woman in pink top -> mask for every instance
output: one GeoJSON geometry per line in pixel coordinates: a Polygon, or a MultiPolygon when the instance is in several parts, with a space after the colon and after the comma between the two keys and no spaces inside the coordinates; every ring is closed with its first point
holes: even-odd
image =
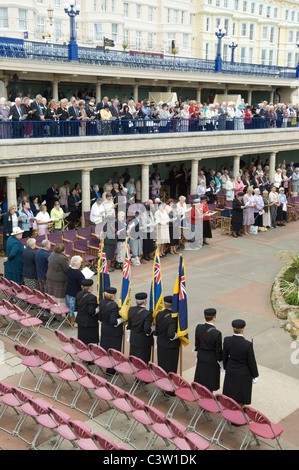
{"type": "Polygon", "coordinates": [[[244,192],[244,188],[245,186],[240,176],[238,176],[235,182],[235,197],[238,193],[243,192],[244,192]]]}

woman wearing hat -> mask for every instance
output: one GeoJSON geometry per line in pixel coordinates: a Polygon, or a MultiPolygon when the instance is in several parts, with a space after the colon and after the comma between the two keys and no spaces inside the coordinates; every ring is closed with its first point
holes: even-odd
{"type": "Polygon", "coordinates": [[[24,247],[20,241],[23,235],[23,231],[19,227],[15,227],[12,232],[7,241],[6,248],[6,256],[3,260],[4,264],[4,277],[8,280],[10,280],[20,284],[23,282],[23,262],[24,264],[23,255],[24,247]]]}
{"type": "Polygon", "coordinates": [[[233,201],[232,214],[232,224],[233,236],[235,237],[242,236],[241,232],[243,228],[243,211],[245,207],[243,202],[243,198],[244,194],[241,192],[239,192],[233,201]]]}
{"type": "Polygon", "coordinates": [[[4,253],[6,250],[6,245],[7,241],[14,229],[18,227],[18,225],[17,206],[15,204],[8,206],[8,212],[4,213],[3,218],[3,247],[4,253]]]}
{"type": "Polygon", "coordinates": [[[252,343],[244,338],[244,331],[246,324],[244,320],[238,319],[232,322],[233,332],[234,332],[233,336],[224,338],[223,347],[223,367],[225,371],[225,376],[223,388],[223,394],[231,398],[241,405],[249,405],[251,402],[252,384],[256,382],[259,375],[252,343]]]}
{"type": "Polygon", "coordinates": [[[81,281],[81,291],[77,293],[75,303],[76,324],[78,325],[78,339],[87,345],[91,343],[95,344],[99,344],[99,328],[98,317],[97,298],[92,292],[94,283],[92,279],[85,279],[81,281]]]}

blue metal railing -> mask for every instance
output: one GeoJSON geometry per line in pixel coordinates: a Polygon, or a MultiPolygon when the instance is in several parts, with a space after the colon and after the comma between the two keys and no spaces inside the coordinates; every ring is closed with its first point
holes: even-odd
{"type": "MultiPolygon", "coordinates": [[[[102,48],[80,47],[78,49],[78,59],[79,63],[83,64],[124,68],[143,68],[166,71],[169,70],[178,72],[205,73],[215,73],[215,61],[184,57],[159,54],[138,53],[133,54],[129,51],[110,50],[105,52],[102,48]]],[[[0,57],[36,60],[65,62],[69,62],[68,49],[68,45],[52,43],[26,41],[10,38],[0,37],[0,57]]],[[[296,68],[288,67],[282,67],[258,64],[242,63],[237,63],[233,64],[223,61],[222,66],[222,73],[227,74],[252,75],[273,77],[280,78],[296,78],[296,68]]]]}
{"type": "Polygon", "coordinates": [[[299,126],[299,118],[294,117],[282,118],[264,118],[254,117],[252,118],[232,118],[225,119],[221,118],[215,119],[171,119],[167,120],[155,119],[114,120],[65,121],[40,121],[36,122],[32,121],[12,122],[13,121],[0,122],[0,139],[7,139],[22,138],[26,139],[55,137],[56,138],[90,136],[131,135],[158,134],[175,134],[185,132],[200,133],[204,132],[241,130],[252,131],[260,129],[287,128],[294,128],[299,126]]]}

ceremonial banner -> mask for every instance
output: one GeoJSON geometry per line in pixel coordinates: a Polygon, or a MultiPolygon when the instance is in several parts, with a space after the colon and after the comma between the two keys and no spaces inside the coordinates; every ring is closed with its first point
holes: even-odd
{"type": "Polygon", "coordinates": [[[107,287],[110,287],[110,279],[107,260],[104,245],[104,240],[102,240],[99,250],[98,269],[98,303],[104,298],[104,294],[107,287]]]}
{"type": "Polygon", "coordinates": [[[180,258],[179,269],[174,291],[173,295],[172,308],[172,317],[178,317],[177,335],[183,345],[186,346],[189,344],[188,329],[188,310],[187,301],[186,280],[185,263],[183,258],[181,254],[180,258]]]}
{"type": "Polygon", "coordinates": [[[123,267],[123,274],[121,286],[120,297],[118,305],[119,307],[119,315],[123,317],[124,319],[128,320],[128,312],[131,305],[131,266],[130,253],[129,238],[127,238],[126,243],[125,253],[123,267]]]}
{"type": "Polygon", "coordinates": [[[153,268],[153,276],[151,285],[150,298],[149,310],[153,316],[153,322],[155,325],[155,319],[158,312],[164,309],[163,293],[162,284],[162,276],[160,260],[158,247],[156,243],[156,248],[155,252],[153,268]]]}

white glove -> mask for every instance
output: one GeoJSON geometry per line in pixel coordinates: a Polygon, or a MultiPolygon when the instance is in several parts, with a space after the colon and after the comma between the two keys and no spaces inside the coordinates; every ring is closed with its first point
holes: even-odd
{"type": "Polygon", "coordinates": [[[256,384],[258,382],[258,378],[253,378],[252,381],[253,384],[256,384]]]}
{"type": "Polygon", "coordinates": [[[175,336],[171,339],[169,340],[172,341],[173,341],[178,338],[177,334],[175,334],[175,336]]]}
{"type": "Polygon", "coordinates": [[[192,352],[195,358],[197,359],[197,352],[194,348],[192,351],[192,352]]]}
{"type": "Polygon", "coordinates": [[[223,363],[223,361],[217,361],[221,370],[221,372],[224,372],[223,363]]]}
{"type": "Polygon", "coordinates": [[[99,305],[98,307],[97,305],[95,312],[97,315],[99,313],[100,309],[99,305]]]}
{"type": "Polygon", "coordinates": [[[129,344],[130,340],[131,330],[126,330],[126,334],[127,338],[126,340],[129,344]]]}
{"type": "Polygon", "coordinates": [[[149,335],[146,336],[149,336],[155,332],[156,330],[156,325],[152,325],[151,327],[151,331],[149,335]]]}
{"type": "Polygon", "coordinates": [[[117,321],[117,324],[113,326],[117,327],[121,324],[125,322],[127,320],[123,318],[119,318],[117,321]]]}

